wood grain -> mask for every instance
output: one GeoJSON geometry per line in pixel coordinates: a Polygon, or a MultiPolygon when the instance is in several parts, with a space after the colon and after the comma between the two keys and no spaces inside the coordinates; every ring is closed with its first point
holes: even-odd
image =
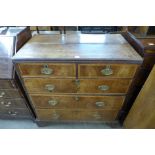
{"type": "Polygon", "coordinates": [[[51,95],[53,93],[76,93],[77,89],[75,82],[75,79],[60,79],[44,78],[26,78],[24,79],[25,85],[29,93],[46,93],[50,92],[46,89],[46,85],[54,85],[55,88],[54,89],[51,93],[50,91],[51,95]]]}
{"type": "Polygon", "coordinates": [[[23,98],[19,98],[13,99],[15,98],[4,99],[0,98],[0,108],[11,108],[9,109],[14,108],[27,108],[26,105],[25,100],[23,98]]]}
{"type": "Polygon", "coordinates": [[[138,66],[139,65],[131,64],[107,64],[101,63],[103,64],[79,64],[78,68],[79,74],[79,78],[103,78],[107,77],[110,78],[108,77],[117,78],[133,78],[133,77],[135,74],[136,70],[138,66]],[[113,72],[112,75],[107,76],[102,74],[101,71],[107,67],[108,66],[110,66],[110,68],[113,72]]]}
{"type": "Polygon", "coordinates": [[[44,109],[36,109],[37,115],[39,119],[39,120],[46,121],[61,121],[59,120],[66,121],[114,121],[118,112],[117,110],[102,110],[98,111],[88,110],[56,110],[48,109],[50,110],[44,109]]]}
{"type": "Polygon", "coordinates": [[[5,80],[0,79],[0,89],[12,89],[17,88],[17,85],[14,80],[9,80],[5,79],[5,80]]]}
{"type": "Polygon", "coordinates": [[[59,109],[73,109],[71,108],[78,109],[120,109],[123,103],[125,96],[91,96],[71,95],[59,95],[41,94],[31,94],[30,97],[35,108],[59,109]],[[50,106],[49,101],[55,101],[58,103],[55,105],[51,105],[50,106]],[[96,103],[98,102],[102,102],[103,104],[103,106],[98,106],[96,103]]]}
{"type": "MultiPolygon", "coordinates": [[[[142,59],[132,47],[126,42],[122,44],[121,45],[121,41],[116,42],[118,43],[109,42],[112,40],[121,40],[122,36],[120,35],[113,34],[110,38],[105,35],[101,36],[101,37],[105,38],[105,43],[101,43],[98,41],[97,43],[93,43],[91,40],[96,41],[95,40],[95,36],[94,35],[90,35],[88,36],[92,39],[90,40],[89,41],[89,37],[87,43],[66,43],[62,44],[61,41],[58,43],[54,43],[50,42],[50,43],[47,41],[49,37],[46,38],[46,43],[36,42],[31,42],[31,40],[20,49],[18,53],[13,57],[13,61],[30,60],[40,60],[44,61],[49,60],[119,60],[130,61],[134,61],[137,63],[141,63],[142,59]]],[[[63,39],[67,36],[58,35],[63,39]]],[[[52,37],[56,37],[55,35],[52,37]]]]}
{"type": "Polygon", "coordinates": [[[132,80],[128,79],[80,79],[80,86],[78,90],[77,89],[77,93],[85,93],[102,94],[106,94],[110,93],[114,94],[121,93],[127,93],[128,89],[129,86],[132,80]],[[109,89],[104,91],[101,90],[97,87],[104,85],[105,85],[109,87],[109,89]]]}
{"type": "Polygon", "coordinates": [[[21,94],[20,91],[19,91],[16,89],[11,89],[13,90],[9,89],[0,89],[0,97],[1,98],[3,99],[8,98],[21,98],[21,94]],[[3,95],[1,95],[1,94],[5,94],[3,95]]]}
{"type": "Polygon", "coordinates": [[[155,128],[155,65],[144,85],[136,99],[126,119],[124,123],[125,128],[155,128]]]}
{"type": "Polygon", "coordinates": [[[24,79],[25,85],[29,93],[45,93],[50,92],[46,89],[46,85],[52,85],[55,87],[51,94],[54,93],[80,93],[78,94],[84,93],[88,94],[89,93],[103,94],[112,93],[127,93],[128,88],[131,82],[131,80],[129,79],[91,79],[80,79],[79,85],[77,87],[76,80],[74,79],[61,79],[43,78],[32,78],[34,79],[28,78],[26,78],[24,79]],[[99,86],[103,86],[101,85],[106,85],[110,88],[107,90],[103,91],[98,88],[99,86]]]}
{"type": "Polygon", "coordinates": [[[75,78],[76,74],[76,69],[75,64],[56,63],[20,63],[18,66],[22,77],[48,77],[52,78],[50,77],[57,78],[75,78]],[[44,65],[48,65],[48,68],[52,69],[52,74],[48,75],[43,74],[41,73],[41,69],[44,68],[44,65]]]}

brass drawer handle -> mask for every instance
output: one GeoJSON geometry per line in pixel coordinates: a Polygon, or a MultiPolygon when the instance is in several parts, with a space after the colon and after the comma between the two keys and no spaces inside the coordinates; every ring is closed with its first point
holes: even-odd
{"type": "Polygon", "coordinates": [[[94,116],[93,117],[96,119],[101,119],[101,118],[100,114],[96,113],[92,115],[94,116]]]}
{"type": "Polygon", "coordinates": [[[1,101],[1,105],[5,105],[3,106],[8,107],[13,103],[9,102],[5,103],[4,101],[1,101]]]}
{"type": "Polygon", "coordinates": [[[105,105],[105,103],[103,102],[97,102],[95,103],[97,107],[104,107],[105,105]]]}
{"type": "Polygon", "coordinates": [[[80,100],[80,97],[76,96],[75,95],[75,100],[78,101],[80,100]]]}
{"type": "Polygon", "coordinates": [[[16,110],[15,112],[9,111],[8,114],[12,116],[16,116],[17,114],[16,110]]]}
{"type": "Polygon", "coordinates": [[[53,74],[53,69],[49,68],[47,64],[46,63],[43,67],[42,69],[41,67],[41,73],[46,75],[50,75],[53,74]]]}
{"type": "Polygon", "coordinates": [[[6,92],[1,92],[0,94],[0,98],[4,97],[5,93],[6,92]]]}
{"type": "Polygon", "coordinates": [[[52,119],[57,120],[60,118],[60,115],[56,113],[53,113],[52,115],[52,119]]]}
{"type": "Polygon", "coordinates": [[[98,89],[102,91],[110,90],[108,89],[111,88],[107,85],[100,85],[102,86],[98,86],[98,89]]]}
{"type": "Polygon", "coordinates": [[[81,80],[77,79],[76,78],[75,83],[78,89],[79,87],[80,89],[80,81],[81,80]]]}
{"type": "Polygon", "coordinates": [[[50,92],[52,92],[55,88],[55,86],[51,84],[47,84],[46,86],[45,84],[45,89],[49,91],[50,92]]]}
{"type": "Polygon", "coordinates": [[[52,106],[56,106],[58,103],[58,101],[56,100],[50,100],[49,99],[48,104],[52,106]]]}
{"type": "Polygon", "coordinates": [[[107,76],[112,75],[113,74],[113,70],[111,69],[110,65],[108,65],[103,69],[101,71],[102,75],[107,76]]]}

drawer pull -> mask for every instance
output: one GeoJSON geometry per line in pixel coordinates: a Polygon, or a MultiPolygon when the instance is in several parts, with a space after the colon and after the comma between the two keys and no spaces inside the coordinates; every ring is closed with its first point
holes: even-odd
{"type": "Polygon", "coordinates": [[[101,118],[100,114],[96,113],[92,115],[94,116],[93,117],[96,119],[101,119],[101,118]]]}
{"type": "Polygon", "coordinates": [[[1,100],[1,105],[5,105],[3,106],[8,107],[11,105],[11,102],[4,103],[6,102],[2,101],[1,100]]]}
{"type": "Polygon", "coordinates": [[[78,101],[81,99],[77,96],[75,96],[75,100],[78,101]]]}
{"type": "Polygon", "coordinates": [[[105,105],[105,103],[103,102],[97,102],[95,103],[97,107],[104,107],[105,105]]]}
{"type": "Polygon", "coordinates": [[[53,73],[53,69],[49,68],[47,64],[46,63],[43,67],[42,69],[41,67],[41,73],[47,75],[51,75],[53,73]]]}
{"type": "Polygon", "coordinates": [[[58,101],[56,100],[50,100],[49,99],[48,104],[52,106],[56,106],[58,103],[58,101]]]}
{"type": "Polygon", "coordinates": [[[47,84],[46,86],[45,84],[45,89],[49,91],[50,92],[52,92],[55,88],[55,86],[51,84],[47,84]]]}
{"type": "Polygon", "coordinates": [[[77,79],[76,78],[75,83],[77,87],[78,90],[80,87],[80,81],[81,80],[77,79]]]}
{"type": "Polygon", "coordinates": [[[112,75],[113,74],[113,70],[111,69],[110,65],[107,65],[106,68],[101,70],[102,75],[107,76],[112,75]]]}
{"type": "Polygon", "coordinates": [[[9,111],[8,114],[12,116],[16,116],[17,114],[16,110],[15,112],[9,111]]]}
{"type": "Polygon", "coordinates": [[[109,90],[109,86],[107,85],[100,85],[102,86],[98,86],[98,89],[102,91],[104,91],[109,90]]]}
{"type": "Polygon", "coordinates": [[[60,118],[60,115],[56,113],[53,113],[52,115],[52,119],[57,120],[60,118]]]}
{"type": "Polygon", "coordinates": [[[6,92],[1,92],[0,97],[0,98],[4,97],[5,93],[6,92]]]}

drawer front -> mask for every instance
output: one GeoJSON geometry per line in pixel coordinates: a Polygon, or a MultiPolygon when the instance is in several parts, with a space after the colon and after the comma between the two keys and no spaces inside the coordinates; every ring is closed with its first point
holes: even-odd
{"type": "Polygon", "coordinates": [[[138,66],[139,65],[127,64],[79,64],[78,69],[79,74],[79,78],[99,78],[106,77],[123,78],[133,78],[134,75],[138,66]]]}
{"type": "Polygon", "coordinates": [[[32,94],[34,95],[30,95],[30,97],[34,106],[37,108],[41,108],[62,109],[73,109],[71,108],[78,109],[120,109],[121,105],[122,106],[125,96],[89,96],[71,95],[48,95],[36,94],[32,94]]]}
{"type": "Polygon", "coordinates": [[[21,76],[26,77],[47,77],[47,76],[51,78],[53,77],[54,78],[74,78],[76,75],[76,69],[75,64],[70,64],[54,63],[33,63],[35,64],[31,63],[23,63],[25,64],[21,64],[17,65],[19,66],[19,71],[20,69],[21,76]]]}
{"type": "Polygon", "coordinates": [[[27,108],[26,105],[25,100],[23,98],[11,99],[4,99],[0,98],[0,108],[27,108]]]}
{"type": "Polygon", "coordinates": [[[29,93],[34,93],[38,92],[47,93],[47,92],[54,93],[76,93],[77,89],[76,84],[76,80],[74,79],[58,79],[42,78],[26,78],[25,80],[24,78],[25,85],[29,93]]]}
{"type": "Polygon", "coordinates": [[[0,89],[12,89],[17,88],[15,82],[12,80],[0,80],[0,89]]]}
{"type": "Polygon", "coordinates": [[[14,89],[15,90],[11,90],[7,89],[9,90],[5,89],[0,89],[0,99],[11,98],[21,98],[21,95],[18,90],[14,89]]]}
{"type": "Polygon", "coordinates": [[[38,118],[38,119],[44,121],[114,121],[116,118],[118,111],[119,110],[100,110],[96,111],[82,110],[54,110],[38,109],[36,110],[38,118]]]}
{"type": "Polygon", "coordinates": [[[29,113],[28,109],[14,109],[4,108],[0,108],[0,115],[5,115],[11,117],[21,117],[30,116],[30,111],[29,113]]]}
{"type": "Polygon", "coordinates": [[[77,92],[80,93],[99,93],[103,94],[110,93],[127,93],[128,89],[129,86],[132,80],[126,79],[82,79],[80,80],[79,81],[79,88],[77,92]]]}

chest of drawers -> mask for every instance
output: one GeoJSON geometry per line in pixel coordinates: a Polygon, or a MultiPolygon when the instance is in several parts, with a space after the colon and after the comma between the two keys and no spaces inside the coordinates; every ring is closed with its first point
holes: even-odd
{"type": "Polygon", "coordinates": [[[117,120],[117,116],[121,109],[133,79],[142,61],[142,59],[130,45],[125,40],[120,34],[106,35],[93,35],[79,34],[77,35],[73,34],[67,35],[38,35],[32,38],[13,58],[17,73],[21,80],[27,95],[36,115],[36,120],[38,124],[42,122],[65,121],[107,121],[109,122],[117,120]]]}
{"type": "Polygon", "coordinates": [[[15,118],[31,118],[31,115],[27,105],[27,103],[20,88],[20,86],[19,82],[20,82],[15,74],[15,72],[12,61],[12,57],[27,40],[31,38],[31,34],[28,28],[24,27],[9,27],[9,28],[0,33],[0,118],[6,119],[15,118]]]}

